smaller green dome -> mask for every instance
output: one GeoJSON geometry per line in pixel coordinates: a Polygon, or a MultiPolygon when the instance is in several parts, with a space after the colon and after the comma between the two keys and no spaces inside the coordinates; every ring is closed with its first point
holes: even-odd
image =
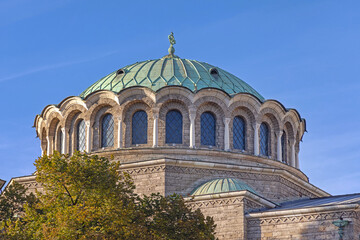
{"type": "Polygon", "coordinates": [[[211,180],[201,185],[193,190],[191,194],[192,196],[205,195],[210,194],[223,193],[237,191],[247,190],[253,193],[257,194],[256,191],[249,186],[245,183],[238,179],[232,178],[221,178],[217,179],[211,180]]]}

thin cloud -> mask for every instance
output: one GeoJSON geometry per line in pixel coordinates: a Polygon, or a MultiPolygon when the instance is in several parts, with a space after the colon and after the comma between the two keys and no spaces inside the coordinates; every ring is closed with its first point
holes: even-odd
{"type": "Polygon", "coordinates": [[[0,26],[10,25],[19,21],[23,21],[24,20],[41,14],[60,7],[70,2],[69,0],[54,0],[50,1],[40,0],[34,0],[30,1],[26,0],[6,0],[4,1],[0,1],[0,26]]]}
{"type": "Polygon", "coordinates": [[[94,58],[83,59],[72,61],[65,62],[47,65],[36,68],[26,71],[16,74],[1,78],[0,77],[0,82],[2,82],[18,78],[22,77],[36,73],[53,69],[56,69],[72,65],[80,64],[82,63],[94,61],[108,56],[111,55],[115,54],[117,51],[113,51],[108,53],[107,53],[100,56],[92,57],[94,58]]]}

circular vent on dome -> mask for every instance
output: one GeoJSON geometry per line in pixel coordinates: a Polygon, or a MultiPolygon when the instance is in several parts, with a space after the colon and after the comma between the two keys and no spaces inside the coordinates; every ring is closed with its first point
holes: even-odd
{"type": "Polygon", "coordinates": [[[248,93],[257,97],[260,101],[264,101],[263,97],[245,82],[233,75],[218,67],[202,62],[194,60],[182,59],[174,57],[170,59],[166,58],[137,62],[118,69],[97,81],[79,95],[84,98],[94,92],[100,90],[109,90],[118,93],[124,89],[134,86],[144,87],[149,88],[155,92],[164,87],[169,86],[182,86],[194,92],[210,87],[219,89],[230,95],[231,97],[239,93],[248,93]],[[122,84],[118,84],[120,79],[122,84]]]}
{"type": "Polygon", "coordinates": [[[210,71],[211,76],[215,78],[218,78],[219,77],[219,73],[217,69],[215,68],[211,68],[210,71]]]}
{"type": "Polygon", "coordinates": [[[126,72],[122,69],[118,69],[120,70],[117,70],[116,74],[119,75],[123,74],[126,72]]]}

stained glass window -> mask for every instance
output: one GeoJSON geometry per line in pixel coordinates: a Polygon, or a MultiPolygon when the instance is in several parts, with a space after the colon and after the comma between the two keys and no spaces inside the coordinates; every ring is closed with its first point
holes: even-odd
{"type": "Polygon", "coordinates": [[[147,141],[148,121],[146,112],[142,110],[140,110],[135,113],[132,118],[132,144],[145,144],[148,142],[147,141]]]}
{"type": "Polygon", "coordinates": [[[235,149],[238,149],[245,150],[245,136],[246,138],[245,129],[245,122],[242,117],[236,116],[233,121],[233,145],[235,149]]]}
{"type": "Polygon", "coordinates": [[[170,110],[166,115],[166,143],[172,143],[181,144],[182,142],[182,134],[183,122],[182,115],[179,111],[175,110],[170,110]]]}
{"type": "Polygon", "coordinates": [[[113,117],[111,114],[107,114],[103,117],[102,121],[101,130],[102,130],[101,135],[101,147],[113,147],[114,145],[114,122],[113,117]]]}
{"type": "Polygon", "coordinates": [[[201,144],[204,145],[211,146],[215,146],[216,140],[215,142],[216,136],[216,121],[214,115],[210,112],[204,112],[201,116],[201,144]]]}
{"type": "Polygon", "coordinates": [[[284,130],[281,138],[282,155],[282,161],[283,163],[287,163],[287,146],[286,142],[287,140],[285,131],[284,130]]]}
{"type": "Polygon", "coordinates": [[[85,151],[86,137],[85,133],[86,131],[86,127],[85,122],[86,121],[82,120],[78,123],[77,128],[77,137],[76,146],[77,150],[82,152],[85,151]]]}
{"type": "Polygon", "coordinates": [[[260,126],[260,154],[266,156],[270,155],[269,154],[269,131],[268,126],[264,123],[263,122],[260,126]]]}

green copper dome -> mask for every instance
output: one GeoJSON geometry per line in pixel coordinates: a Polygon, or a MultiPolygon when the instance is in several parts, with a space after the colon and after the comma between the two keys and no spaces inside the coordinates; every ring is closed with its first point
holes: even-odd
{"type": "Polygon", "coordinates": [[[217,179],[211,180],[194,189],[191,194],[193,196],[203,195],[210,194],[223,193],[237,191],[247,190],[253,193],[258,194],[252,188],[240,180],[239,179],[229,178],[219,178],[221,179],[217,179]]]}
{"type": "Polygon", "coordinates": [[[79,95],[83,98],[96,91],[101,90],[109,90],[118,93],[122,90],[130,87],[137,86],[147,87],[155,91],[167,86],[182,86],[187,88],[194,92],[204,88],[214,88],[222,90],[231,96],[240,93],[248,93],[256,96],[259,100],[263,101],[264,99],[261,95],[245,82],[233,75],[219,68],[206,63],[194,60],[182,59],[174,56],[168,56],[155,60],[149,60],[132,64],[122,68],[110,74],[96,82],[79,95]]]}

